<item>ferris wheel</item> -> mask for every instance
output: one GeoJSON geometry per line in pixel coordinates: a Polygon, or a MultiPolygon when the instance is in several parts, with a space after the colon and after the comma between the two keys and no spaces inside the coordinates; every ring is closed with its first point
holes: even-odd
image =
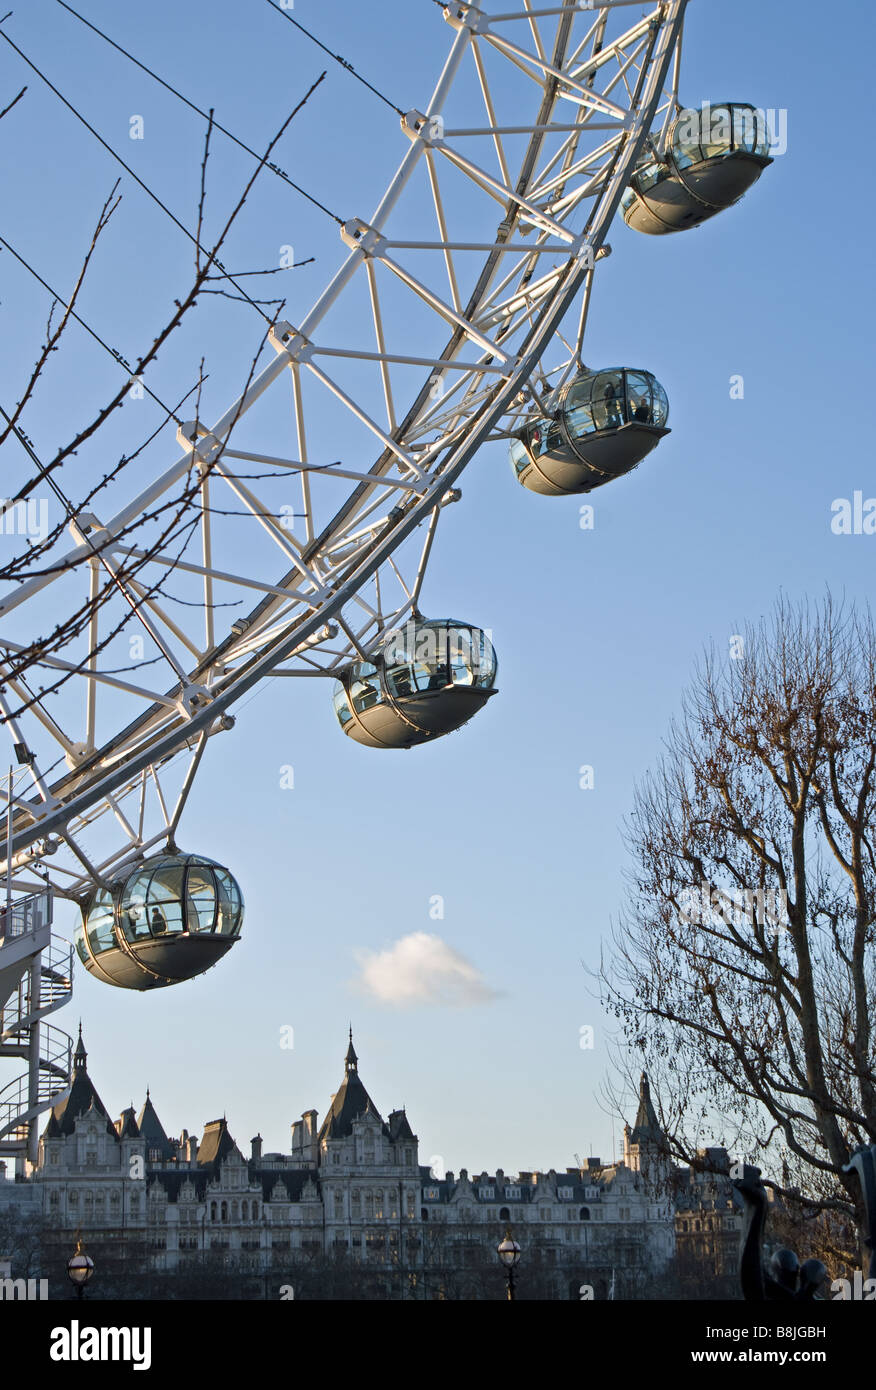
{"type": "Polygon", "coordinates": [[[175,452],[136,495],[125,491],[127,473],[89,507],[70,516],[64,541],[17,574],[0,598],[0,711],[26,779],[12,795],[5,869],[23,889],[42,882],[84,907],[76,949],[89,972],[109,983],[143,990],[193,977],[224,955],[240,934],[243,900],[230,870],[177,847],[180,817],[212,738],[230,732],[243,696],[276,676],[314,680],[346,736],[376,750],[410,748],[458,729],[496,694],[497,654],[473,617],[424,610],[424,581],[445,508],[461,503],[461,476],[490,440],[508,443],[509,481],[549,498],[585,494],[638,466],[668,431],[668,398],[652,372],[640,366],[594,368],[584,356],[588,307],[617,213],[633,230],[657,236],[693,227],[739,199],[769,162],[769,134],[756,108],[738,102],[687,111],[678,97],[686,0],[665,0],[643,15],[641,0],[517,0],[510,10],[450,0],[434,9],[437,85],[419,107],[388,117],[384,139],[398,142],[398,170],[370,208],[340,221],[338,268],[304,318],[271,322],[265,343],[269,359],[216,419],[179,420],[175,452]],[[153,657],[124,671],[105,663],[108,640],[120,632],[144,639],[153,657]],[[270,444],[260,412],[279,392],[290,427],[270,444]],[[161,589],[169,573],[186,606],[170,614],[161,589]],[[298,488],[296,506],[278,513],[276,484],[298,488]],[[338,450],[326,450],[327,420],[337,427],[338,450]],[[232,603],[246,616],[223,620],[232,603]]]}

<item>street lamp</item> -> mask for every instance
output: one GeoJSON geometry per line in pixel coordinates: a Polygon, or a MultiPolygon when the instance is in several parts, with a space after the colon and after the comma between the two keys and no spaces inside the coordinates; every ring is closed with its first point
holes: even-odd
{"type": "Polygon", "coordinates": [[[94,1272],[94,1263],[88,1255],[83,1252],[81,1239],[77,1238],[76,1249],[67,1264],[67,1273],[76,1290],[77,1298],[81,1300],[84,1296],[85,1286],[90,1280],[94,1272]]]}
{"type": "Polygon", "coordinates": [[[506,1228],[505,1239],[497,1246],[497,1253],[506,1271],[507,1277],[507,1301],[515,1301],[515,1286],[514,1271],[520,1259],[520,1246],[512,1239],[510,1226],[506,1228]]]}

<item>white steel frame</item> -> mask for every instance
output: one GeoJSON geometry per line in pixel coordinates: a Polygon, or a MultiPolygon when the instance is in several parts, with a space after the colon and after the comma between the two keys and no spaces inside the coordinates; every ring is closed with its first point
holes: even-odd
{"type": "Polygon", "coordinates": [[[4,619],[41,595],[58,575],[34,575],[0,599],[0,707],[15,741],[33,747],[39,736],[64,755],[68,769],[50,785],[35,761],[28,793],[15,796],[12,868],[23,887],[36,859],[60,895],[77,896],[93,882],[105,882],[125,861],[174,835],[209,736],[234,724],[228,713],[244,693],[268,676],[328,677],[375,648],[383,633],[416,613],[441,510],[460,495],[455,485],[486,439],[503,437],[539,407],[539,397],[582,368],[584,335],[596,264],[610,249],[604,242],[630,175],[648,142],[658,148],[678,107],[679,56],[686,0],[667,0],[614,35],[615,21],[641,0],[602,0],[541,6],[537,0],[519,0],[519,9],[492,14],[475,4],[449,3],[443,12],[453,36],[441,77],[424,112],[410,111],[400,123],[408,149],[370,221],[350,219],[340,231],[349,254],[301,324],[277,323],[268,337],[275,356],[211,428],[189,424],[178,431],[181,454],[146,489],[103,524],[90,514],[71,524],[74,544],[58,563],[64,578],[79,572],[93,600],[102,574],[117,575],[120,563],[140,562],[134,578],[120,579],[133,630],[147,632],[162,655],[169,686],[101,671],[95,655],[102,617],[95,605],[84,648],[65,656],[40,654],[15,681],[8,669],[24,648],[4,633],[4,619]],[[149,553],[120,534],[195,473],[201,478],[192,512],[198,516],[200,560],[149,553]],[[326,465],[308,456],[308,421],[315,384],[374,438],[379,453],[371,467],[326,465]],[[255,579],[216,553],[209,507],[222,489],[252,518],[279,553],[276,582],[255,579]],[[291,392],[298,455],[292,459],[237,445],[245,415],[277,382],[291,392]],[[447,327],[447,345],[436,355],[398,351],[399,324],[383,293],[388,277],[447,327]],[[445,180],[460,175],[501,213],[493,241],[458,238],[444,194],[445,180]],[[286,530],[241,475],[254,465],[300,476],[301,512],[298,530],[286,530]],[[41,680],[66,672],[82,687],[83,724],[76,737],[63,729],[48,697],[39,699],[19,720],[7,716],[41,680]],[[158,598],[146,597],[156,574],[170,567],[203,580],[203,605],[193,621],[171,619],[158,598]],[[373,341],[335,343],[323,326],[334,305],[365,277],[373,341]],[[479,127],[452,125],[452,90],[464,63],[474,64],[487,122],[479,127]],[[401,208],[403,194],[418,176],[435,217],[435,240],[411,239],[401,208]],[[259,595],[246,620],[218,635],[213,606],[214,585],[259,595]],[[343,380],[348,364],[371,364],[385,417],[378,420],[343,380]],[[124,694],[134,713],[124,729],[100,728],[100,696],[103,689],[124,694]],[[83,849],[80,837],[102,815],[120,832],[95,862],[83,849]],[[499,54],[518,84],[509,116],[487,70],[499,54]],[[422,368],[426,378],[413,400],[403,405],[393,374],[400,368],[422,368]],[[167,763],[182,752],[188,768],[172,807],[162,784],[167,763]],[[320,517],[315,488],[328,476],[345,500],[320,517]],[[400,547],[422,525],[423,542],[406,572],[400,547]],[[470,154],[473,137],[490,141],[495,164],[486,167],[470,154]],[[508,144],[522,138],[526,149],[516,175],[509,168],[508,144]],[[473,253],[484,259],[474,280],[459,263],[473,253]],[[427,282],[421,269],[424,252],[433,268],[427,282]]]}

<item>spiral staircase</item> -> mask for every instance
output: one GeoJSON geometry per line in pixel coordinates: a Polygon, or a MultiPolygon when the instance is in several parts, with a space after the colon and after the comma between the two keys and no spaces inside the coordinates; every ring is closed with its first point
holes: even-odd
{"type": "Polygon", "coordinates": [[[48,891],[12,899],[0,911],[0,1058],[25,1061],[27,1070],[0,1090],[0,1155],[14,1154],[21,1175],[37,1160],[38,1117],[62,1099],[70,1087],[72,1039],[62,1030],[45,1022],[45,1018],[68,1002],[72,993],[72,946],[52,933],[52,893],[48,891]]]}

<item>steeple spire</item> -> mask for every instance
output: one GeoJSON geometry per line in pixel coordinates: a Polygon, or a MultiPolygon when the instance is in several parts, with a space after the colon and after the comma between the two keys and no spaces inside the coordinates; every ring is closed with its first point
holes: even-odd
{"type": "Polygon", "coordinates": [[[86,1070],[87,1053],[83,1043],[82,1032],[82,1025],[80,1019],[77,1045],[73,1054],[73,1061],[74,1071],[86,1070]]]}
{"type": "Polygon", "coordinates": [[[358,1059],[353,1045],[352,1034],[352,1027],[350,1024],[349,1035],[349,1043],[345,1058],[345,1073],[348,1077],[352,1072],[357,1072],[357,1067],[358,1059]]]}
{"type": "Polygon", "coordinates": [[[658,1146],[665,1144],[665,1136],[656,1113],[652,1100],[649,1080],[647,1074],[643,1071],[640,1078],[639,1105],[630,1140],[635,1143],[649,1142],[658,1146]]]}

